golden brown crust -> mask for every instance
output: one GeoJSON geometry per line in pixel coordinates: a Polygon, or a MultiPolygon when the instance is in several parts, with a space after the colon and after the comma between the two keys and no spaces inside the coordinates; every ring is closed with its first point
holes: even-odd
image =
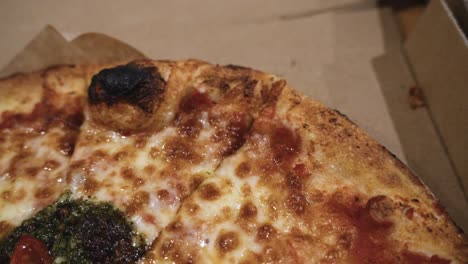
{"type": "Polygon", "coordinates": [[[2,122],[4,114],[2,113],[18,114],[31,112],[36,104],[41,100],[43,90],[42,87],[42,71],[30,74],[18,74],[5,78],[0,79],[0,98],[2,98],[2,102],[0,105],[0,111],[3,115],[0,115],[0,122],[2,122]]]}

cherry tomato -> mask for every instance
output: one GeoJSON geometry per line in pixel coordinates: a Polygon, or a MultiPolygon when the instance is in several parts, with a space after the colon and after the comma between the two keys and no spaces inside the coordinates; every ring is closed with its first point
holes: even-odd
{"type": "Polygon", "coordinates": [[[46,246],[42,241],[33,237],[29,235],[22,235],[19,240],[14,249],[13,254],[10,261],[10,264],[52,264],[52,259],[46,246]]]}

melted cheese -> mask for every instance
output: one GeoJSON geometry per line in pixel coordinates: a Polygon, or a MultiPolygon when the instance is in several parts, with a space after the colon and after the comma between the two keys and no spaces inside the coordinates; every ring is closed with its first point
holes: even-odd
{"type": "MultiPolygon", "coordinates": [[[[182,166],[176,171],[173,165],[181,160],[172,160],[172,156],[159,154],[169,152],[174,147],[172,142],[177,132],[175,127],[168,127],[157,133],[142,138],[138,136],[122,136],[117,133],[89,127],[85,124],[72,160],[70,174],[71,188],[76,196],[90,196],[102,201],[110,201],[116,206],[129,214],[134,221],[138,230],[145,235],[149,243],[156,237],[161,228],[167,225],[178,208],[180,202],[190,189],[190,182],[197,177],[205,177],[205,172],[213,171],[218,161],[213,155],[203,155],[198,167],[194,167],[189,164],[178,164],[182,166]]],[[[175,151],[188,151],[200,153],[207,152],[204,147],[209,141],[205,140],[201,142],[192,141],[187,143],[193,144],[194,148],[187,150],[179,149],[175,151]]]]}
{"type": "Polygon", "coordinates": [[[81,111],[82,98],[85,87],[81,73],[81,69],[68,67],[59,67],[40,73],[14,76],[0,81],[0,94],[7,93],[13,97],[2,97],[0,121],[0,172],[0,237],[8,233],[12,227],[19,225],[24,220],[30,217],[38,211],[56,200],[66,189],[66,174],[68,167],[68,163],[78,132],[77,124],[81,111]]]}
{"type": "MultiPolygon", "coordinates": [[[[75,197],[91,197],[99,201],[109,201],[122,210],[133,220],[138,231],[144,234],[149,245],[158,236],[159,232],[171,222],[181,203],[201,182],[210,177],[223,158],[237,148],[245,138],[251,117],[262,102],[254,96],[249,104],[235,104],[236,100],[244,100],[243,86],[236,83],[236,90],[226,92],[219,87],[206,84],[203,77],[197,77],[190,89],[192,94],[178,106],[169,108],[179,109],[174,122],[158,131],[143,132],[124,136],[93,121],[92,111],[86,111],[87,117],[82,129],[71,163],[69,174],[69,181],[75,197]]],[[[260,89],[271,84],[258,82],[256,86],[248,89],[260,89]]],[[[169,78],[187,78],[174,74],[167,77],[169,78]]],[[[202,75],[203,71],[199,70],[194,76],[202,75]]],[[[177,81],[169,79],[167,83],[177,83],[177,81]]],[[[213,80],[207,77],[206,81],[213,80]]]]}
{"type": "Polygon", "coordinates": [[[62,130],[58,128],[54,128],[44,134],[31,132],[27,133],[23,133],[15,131],[1,131],[1,137],[6,140],[0,145],[0,152],[8,154],[3,157],[0,166],[2,168],[0,180],[0,221],[5,221],[17,225],[46,205],[57,199],[59,195],[63,192],[65,185],[65,174],[68,163],[68,157],[62,153],[61,149],[57,147],[57,140],[64,136],[62,130]]]}
{"type": "MultiPolygon", "coordinates": [[[[419,219],[416,213],[410,220],[405,210],[414,206],[406,197],[423,200],[424,196],[420,189],[394,192],[387,188],[370,190],[359,180],[377,173],[372,170],[364,172],[350,166],[345,167],[334,156],[328,156],[327,144],[321,145],[321,131],[293,121],[295,112],[277,111],[274,119],[269,116],[265,110],[256,120],[248,140],[244,146],[221,163],[214,176],[205,181],[192,195],[185,200],[172,223],[165,228],[146,258],[146,263],[368,263],[398,263],[422,263],[453,258],[453,263],[462,263],[463,256],[456,252],[460,249],[448,242],[444,245],[431,243],[435,238],[424,230],[429,219],[419,219]],[[426,237],[426,242],[417,238],[426,237]]],[[[432,227],[442,224],[431,222],[432,227]]]]}

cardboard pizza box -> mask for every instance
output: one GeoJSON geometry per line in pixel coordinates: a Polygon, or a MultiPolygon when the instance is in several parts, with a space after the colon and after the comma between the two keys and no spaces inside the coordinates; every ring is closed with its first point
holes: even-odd
{"type": "MultiPolygon", "coordinates": [[[[468,206],[461,179],[446,145],[431,108],[433,99],[427,98],[427,106],[413,110],[408,104],[408,89],[421,83],[414,68],[418,58],[434,57],[430,53],[446,44],[437,42],[439,46],[425,49],[427,53],[416,56],[414,65],[407,52],[424,48],[428,44],[420,40],[417,32],[425,32],[435,15],[440,19],[449,14],[438,0],[429,7],[437,11],[425,12],[426,27],[418,25],[404,46],[391,12],[387,9],[377,9],[374,2],[361,0],[341,0],[321,1],[299,0],[292,4],[278,0],[220,2],[212,0],[204,0],[194,3],[187,1],[151,1],[135,4],[124,1],[83,1],[79,3],[61,3],[49,0],[39,1],[1,1],[0,9],[0,35],[7,36],[0,43],[0,77],[19,71],[27,72],[55,64],[89,62],[105,62],[146,57],[157,59],[176,59],[197,58],[220,64],[230,63],[244,65],[281,75],[295,88],[333,108],[340,110],[414,170],[439,198],[457,224],[468,231],[468,206]]],[[[439,34],[425,35],[425,42],[439,34]]],[[[424,93],[429,89],[421,85],[424,93]]],[[[438,81],[445,80],[441,74],[438,81]]]]}
{"type": "Polygon", "coordinates": [[[430,115],[434,123],[438,133],[445,146],[445,150],[449,156],[455,172],[458,176],[465,191],[468,190],[468,68],[468,42],[466,33],[468,32],[468,15],[462,1],[444,1],[438,0],[431,3],[417,25],[414,32],[405,43],[403,51],[411,68],[415,78],[423,91],[430,115]]]}
{"type": "Polygon", "coordinates": [[[468,48],[466,38],[466,10],[462,5],[462,1],[447,1],[435,0],[430,3],[407,39],[403,41],[398,30],[394,16],[390,9],[379,10],[386,41],[386,53],[373,60],[374,67],[407,160],[407,165],[420,176],[441,201],[457,224],[468,232],[468,204],[467,200],[468,166],[468,106],[465,102],[468,98],[468,48]],[[420,89],[425,106],[415,108],[411,107],[409,94],[411,89],[420,89]]]}

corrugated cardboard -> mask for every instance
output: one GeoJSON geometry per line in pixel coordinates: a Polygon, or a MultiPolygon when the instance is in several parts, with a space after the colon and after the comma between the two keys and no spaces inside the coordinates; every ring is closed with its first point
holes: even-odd
{"type": "Polygon", "coordinates": [[[458,154],[459,161],[463,166],[468,165],[466,155],[468,150],[467,139],[468,134],[464,133],[467,121],[466,100],[468,96],[468,64],[466,45],[459,41],[463,39],[462,31],[458,30],[447,8],[439,1],[432,1],[428,8],[407,41],[403,44],[392,14],[390,10],[381,10],[381,19],[386,41],[386,53],[373,61],[375,69],[391,115],[398,133],[408,164],[423,180],[437,196],[455,221],[463,229],[468,231],[468,205],[465,187],[462,182],[462,176],[450,153],[458,154]],[[426,107],[414,109],[410,107],[409,96],[410,88],[415,86],[421,87],[425,95],[426,107]],[[445,140],[447,136],[457,143],[455,147],[445,140]]]}
{"type": "Polygon", "coordinates": [[[468,72],[468,42],[459,23],[445,2],[440,0],[436,0],[431,2],[427,10],[421,18],[414,31],[405,44],[404,48],[409,64],[419,85],[423,89],[430,113],[439,134],[443,141],[448,156],[453,164],[455,172],[462,182],[465,193],[468,188],[468,72]]]}
{"type": "Polygon", "coordinates": [[[426,107],[414,109],[410,106],[408,95],[410,88],[417,85],[406,59],[401,50],[401,37],[391,10],[381,9],[382,24],[386,37],[386,53],[374,59],[373,63],[394,124],[399,136],[402,147],[406,157],[408,166],[418,175],[440,200],[454,220],[463,230],[468,230],[468,214],[466,214],[468,203],[464,196],[462,188],[448,156],[445,152],[443,143],[440,139],[426,107]]]}

